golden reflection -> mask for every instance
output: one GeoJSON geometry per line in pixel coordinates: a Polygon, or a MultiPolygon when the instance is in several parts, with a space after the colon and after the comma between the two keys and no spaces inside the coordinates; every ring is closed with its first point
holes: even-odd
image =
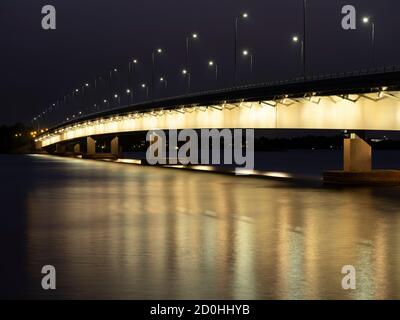
{"type": "MultiPolygon", "coordinates": [[[[50,178],[36,183],[29,194],[27,207],[28,267],[33,277],[38,277],[37,272],[43,264],[55,264],[58,274],[57,294],[70,298],[191,299],[344,299],[399,298],[400,277],[396,272],[399,265],[399,235],[400,221],[395,208],[378,209],[387,204],[385,197],[376,193],[373,189],[353,189],[343,190],[300,188],[283,182],[147,167],[70,159],[46,158],[50,178]],[[348,264],[354,265],[357,271],[357,291],[346,291],[341,288],[341,267],[348,264]]],[[[41,294],[32,289],[32,295],[41,294]]]]}

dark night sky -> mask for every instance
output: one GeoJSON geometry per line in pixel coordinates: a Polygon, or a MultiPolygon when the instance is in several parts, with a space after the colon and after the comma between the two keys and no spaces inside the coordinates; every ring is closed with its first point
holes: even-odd
{"type": "MultiPolygon", "coordinates": [[[[105,75],[115,66],[126,71],[129,59],[136,57],[143,63],[137,71],[135,87],[138,99],[144,97],[138,83],[150,81],[152,48],[160,46],[166,51],[160,60],[157,74],[165,75],[169,82],[168,95],[183,94],[184,82],[180,71],[184,65],[186,35],[195,31],[201,38],[192,45],[192,77],[193,91],[214,88],[212,73],[207,67],[206,61],[211,57],[219,62],[221,79],[219,86],[231,86],[233,67],[233,19],[239,12],[248,11],[250,20],[240,24],[240,48],[249,48],[254,54],[256,72],[251,80],[246,60],[240,59],[240,77],[243,82],[285,79],[297,76],[301,70],[299,51],[290,41],[293,34],[302,34],[302,0],[164,0],[67,0],[0,0],[0,37],[1,41],[0,64],[1,75],[0,80],[0,123],[12,123],[18,121],[27,121],[51,104],[87,81],[92,81],[95,75],[105,75]],[[53,4],[57,10],[57,30],[46,31],[41,28],[41,7],[47,4],[53,4]]],[[[356,31],[345,31],[341,29],[341,7],[347,4],[356,5],[359,20],[363,14],[371,14],[375,17],[377,30],[376,51],[377,64],[386,66],[400,64],[400,43],[397,38],[400,33],[400,1],[390,0],[309,0],[308,40],[308,53],[309,73],[316,74],[364,69],[371,67],[370,30],[359,22],[356,31]]],[[[121,87],[125,87],[126,76],[120,74],[121,87]]]]}

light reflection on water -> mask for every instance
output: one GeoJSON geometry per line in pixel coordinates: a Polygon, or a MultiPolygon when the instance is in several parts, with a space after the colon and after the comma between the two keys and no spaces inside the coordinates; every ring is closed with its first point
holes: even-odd
{"type": "Polygon", "coordinates": [[[11,213],[25,217],[23,250],[24,271],[27,279],[20,288],[28,297],[43,298],[206,299],[367,299],[400,298],[400,277],[397,272],[400,262],[400,220],[398,188],[382,188],[334,189],[315,185],[294,183],[156,168],[41,156],[17,157],[12,166],[4,167],[11,158],[0,158],[3,170],[8,170],[9,184],[18,183],[18,188],[13,191],[21,194],[23,205],[15,207],[12,203],[8,207],[11,213]],[[41,266],[52,263],[57,269],[57,291],[45,292],[40,289],[41,266]],[[341,290],[342,266],[350,264],[357,268],[357,291],[341,290]],[[25,185],[19,182],[28,179],[25,185]]]}

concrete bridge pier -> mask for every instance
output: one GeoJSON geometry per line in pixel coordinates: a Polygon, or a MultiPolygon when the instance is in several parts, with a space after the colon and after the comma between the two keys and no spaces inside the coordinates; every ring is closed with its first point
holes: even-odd
{"type": "Polygon", "coordinates": [[[86,154],[90,156],[95,155],[96,153],[96,142],[91,136],[87,137],[87,150],[86,154]]]}
{"type": "Polygon", "coordinates": [[[80,143],[76,143],[74,146],[74,153],[76,154],[80,154],[81,152],[81,148],[80,143]]]}
{"type": "Polygon", "coordinates": [[[343,171],[332,171],[324,172],[323,179],[325,183],[348,185],[400,185],[400,170],[372,170],[372,147],[355,133],[351,133],[349,138],[344,139],[343,152],[343,171]]]}
{"type": "Polygon", "coordinates": [[[117,135],[116,137],[114,137],[111,141],[111,154],[118,157],[120,153],[119,146],[119,139],[117,135]]]}
{"type": "Polygon", "coordinates": [[[66,148],[65,144],[59,143],[57,143],[56,146],[56,153],[60,154],[64,154],[66,152],[66,148]]]}
{"type": "Polygon", "coordinates": [[[364,140],[354,133],[351,133],[349,138],[344,139],[343,154],[343,168],[344,172],[372,172],[372,149],[370,145],[364,140]]]}

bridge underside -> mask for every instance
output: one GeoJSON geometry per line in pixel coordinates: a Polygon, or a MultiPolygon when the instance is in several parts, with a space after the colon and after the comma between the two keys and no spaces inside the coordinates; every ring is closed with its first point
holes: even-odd
{"type": "Polygon", "coordinates": [[[181,106],[168,110],[159,110],[144,112],[134,112],[111,116],[95,118],[72,124],[52,130],[37,139],[38,147],[44,147],[61,142],[85,137],[157,129],[183,129],[224,128],[287,129],[340,129],[363,130],[400,130],[400,92],[381,91],[375,93],[339,96],[321,96],[311,95],[301,98],[284,98],[277,100],[234,103],[235,104],[225,103],[209,106],[181,106]]]}

